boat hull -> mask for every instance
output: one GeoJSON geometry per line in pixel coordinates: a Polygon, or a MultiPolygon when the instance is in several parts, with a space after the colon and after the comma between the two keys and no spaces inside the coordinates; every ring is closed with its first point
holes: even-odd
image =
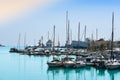
{"type": "Polygon", "coordinates": [[[120,65],[106,65],[106,67],[105,65],[106,69],[116,69],[120,68],[120,65]]]}
{"type": "Polygon", "coordinates": [[[65,68],[69,68],[70,67],[71,68],[75,66],[75,63],[73,62],[64,62],[63,65],[65,68]]]}
{"type": "Polygon", "coordinates": [[[76,68],[85,67],[87,65],[85,63],[81,62],[76,62],[76,63],[74,67],[76,68]]]}
{"type": "Polygon", "coordinates": [[[48,66],[51,67],[62,67],[62,62],[47,62],[48,66]]]}
{"type": "Polygon", "coordinates": [[[110,60],[106,62],[105,65],[106,69],[116,69],[120,68],[120,64],[118,60],[110,60]]]}

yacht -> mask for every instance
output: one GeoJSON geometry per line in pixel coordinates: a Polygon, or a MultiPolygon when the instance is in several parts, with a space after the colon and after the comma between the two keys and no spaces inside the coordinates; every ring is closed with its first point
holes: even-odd
{"type": "Polygon", "coordinates": [[[72,67],[74,67],[75,63],[76,62],[72,60],[73,58],[66,56],[68,57],[66,57],[62,60],[63,64],[63,66],[67,68],[72,67]]]}
{"type": "Polygon", "coordinates": [[[106,69],[116,69],[120,68],[120,62],[119,64],[118,60],[108,60],[105,64],[106,69]]]}
{"type": "Polygon", "coordinates": [[[113,51],[113,46],[114,34],[114,11],[112,14],[112,34],[111,47],[111,55],[110,60],[109,60],[105,63],[105,67],[108,69],[118,69],[120,66],[120,65],[119,61],[115,59],[113,51]]]}
{"type": "Polygon", "coordinates": [[[48,66],[51,67],[61,67],[62,65],[62,61],[60,61],[60,59],[56,57],[53,57],[53,60],[51,62],[47,62],[48,66]]]}
{"type": "Polygon", "coordinates": [[[73,67],[78,68],[86,66],[85,60],[80,56],[76,56],[75,66],[73,67]]]}
{"type": "Polygon", "coordinates": [[[78,68],[86,66],[85,62],[81,61],[76,61],[75,66],[73,67],[78,68]]]}
{"type": "Polygon", "coordinates": [[[10,48],[10,51],[8,51],[13,53],[14,52],[18,52],[18,49],[16,48],[10,48]]]}

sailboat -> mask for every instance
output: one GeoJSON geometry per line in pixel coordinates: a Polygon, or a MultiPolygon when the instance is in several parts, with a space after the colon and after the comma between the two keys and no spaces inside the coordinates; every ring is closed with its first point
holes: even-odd
{"type": "Polygon", "coordinates": [[[114,58],[113,51],[113,46],[114,34],[114,11],[112,14],[112,35],[111,48],[111,55],[110,60],[106,61],[105,64],[106,69],[116,69],[120,68],[120,64],[119,61],[114,58]]]}
{"type": "Polygon", "coordinates": [[[21,52],[20,51],[20,40],[21,34],[19,32],[19,37],[17,45],[17,48],[13,47],[14,48],[10,48],[9,52],[14,53],[12,52],[17,53],[21,52]]]}
{"type": "Polygon", "coordinates": [[[61,67],[62,65],[62,61],[57,57],[53,56],[53,60],[51,62],[47,62],[48,66],[51,67],[61,67]]]}
{"type": "Polygon", "coordinates": [[[63,67],[67,68],[71,68],[74,67],[75,63],[75,61],[71,60],[75,58],[69,57],[67,54],[66,57],[62,59],[63,63],[63,67]]]}

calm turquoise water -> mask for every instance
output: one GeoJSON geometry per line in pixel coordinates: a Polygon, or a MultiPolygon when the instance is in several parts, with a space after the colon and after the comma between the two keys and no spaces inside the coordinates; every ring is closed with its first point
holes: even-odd
{"type": "Polygon", "coordinates": [[[120,80],[120,70],[109,70],[96,69],[92,67],[88,67],[76,69],[71,69],[53,68],[48,69],[48,67],[46,63],[49,59],[49,62],[52,58],[52,55],[51,57],[39,56],[35,56],[21,55],[14,53],[9,53],[9,47],[0,47],[0,80],[120,80]]]}

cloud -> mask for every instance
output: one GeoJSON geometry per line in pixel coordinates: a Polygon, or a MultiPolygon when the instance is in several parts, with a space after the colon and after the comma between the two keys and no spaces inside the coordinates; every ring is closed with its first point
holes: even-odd
{"type": "Polygon", "coordinates": [[[18,13],[31,8],[38,5],[41,7],[42,7],[49,4],[54,2],[58,0],[0,0],[0,21],[4,21],[8,19],[12,16],[17,14],[18,13]]]}

